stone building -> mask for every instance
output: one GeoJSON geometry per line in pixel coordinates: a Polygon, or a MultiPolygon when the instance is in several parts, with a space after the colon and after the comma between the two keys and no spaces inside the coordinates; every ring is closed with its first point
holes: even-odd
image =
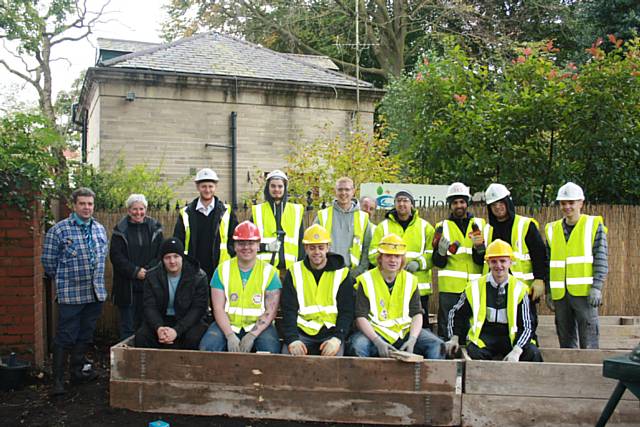
{"type": "Polygon", "coordinates": [[[384,93],[368,84],[336,71],[335,64],[327,58],[282,54],[251,43],[211,31],[165,44],[155,44],[117,40],[99,39],[98,64],[87,71],[74,121],[83,126],[83,159],[98,167],[108,167],[121,156],[128,166],[143,163],[153,167],[160,166],[181,200],[193,197],[194,189],[190,179],[200,167],[212,167],[221,177],[218,194],[224,201],[241,200],[243,195],[255,190],[255,182],[261,172],[283,167],[291,141],[307,141],[346,133],[353,129],[357,110],[360,110],[360,123],[365,131],[372,131],[374,107],[384,93]],[[360,102],[357,108],[357,91],[360,102]]]}

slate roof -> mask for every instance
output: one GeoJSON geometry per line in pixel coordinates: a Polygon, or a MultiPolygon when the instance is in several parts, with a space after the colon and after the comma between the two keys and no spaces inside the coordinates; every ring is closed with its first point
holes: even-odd
{"type": "MultiPolygon", "coordinates": [[[[292,56],[276,52],[261,46],[215,32],[208,32],[161,45],[156,45],[102,62],[100,66],[133,69],[143,69],[179,73],[241,77],[286,82],[293,82],[336,87],[356,87],[356,79],[350,76],[323,68],[292,56]]],[[[361,80],[359,86],[365,89],[374,86],[361,80]]]]}
{"type": "Polygon", "coordinates": [[[102,50],[108,50],[122,52],[134,52],[151,48],[160,45],[157,43],[143,42],[139,41],[125,40],[116,39],[98,38],[97,40],[98,44],[98,48],[102,50]]]}
{"type": "Polygon", "coordinates": [[[328,56],[318,55],[310,55],[300,54],[284,53],[286,56],[321,67],[321,68],[331,70],[339,70],[339,68],[328,56]]]}

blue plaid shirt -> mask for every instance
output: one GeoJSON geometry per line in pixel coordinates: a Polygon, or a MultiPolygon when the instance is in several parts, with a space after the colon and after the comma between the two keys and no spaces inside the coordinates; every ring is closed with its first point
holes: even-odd
{"type": "Polygon", "coordinates": [[[88,245],[85,239],[85,232],[73,213],[70,217],[55,224],[47,233],[45,237],[43,251],[41,259],[45,272],[56,281],[57,299],[60,304],[81,304],[99,301],[105,301],[107,294],[104,281],[104,271],[108,244],[107,237],[104,227],[95,220],[91,220],[88,225],[93,245],[88,245]]]}

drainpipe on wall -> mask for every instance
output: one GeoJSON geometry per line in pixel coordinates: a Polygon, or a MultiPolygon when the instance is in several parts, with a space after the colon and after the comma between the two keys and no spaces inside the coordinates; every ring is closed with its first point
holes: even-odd
{"type": "Polygon", "coordinates": [[[231,175],[232,193],[232,209],[237,209],[237,142],[237,112],[232,111],[230,116],[231,150],[231,169],[232,177],[231,175]]]}

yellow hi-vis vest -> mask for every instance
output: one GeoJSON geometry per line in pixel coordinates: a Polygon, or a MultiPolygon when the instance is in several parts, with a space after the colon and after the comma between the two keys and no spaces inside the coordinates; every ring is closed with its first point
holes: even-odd
{"type": "Polygon", "coordinates": [[[573,229],[567,243],[563,230],[562,219],[547,224],[545,229],[547,241],[550,251],[550,275],[549,279],[552,299],[557,301],[565,296],[565,289],[573,296],[588,296],[593,280],[593,245],[598,226],[603,223],[603,218],[599,216],[591,216],[582,214],[573,229]]]}
{"type": "MultiPolygon", "coordinates": [[[[303,205],[287,202],[281,218],[281,225],[284,232],[285,230],[284,243],[284,247],[285,265],[287,269],[298,260],[300,229],[303,218],[303,205]]],[[[274,214],[270,203],[263,203],[252,206],[252,214],[254,223],[258,228],[262,237],[261,243],[267,244],[277,240],[277,227],[274,214]]],[[[259,252],[258,259],[269,262],[273,256],[271,252],[259,252]]],[[[274,261],[276,267],[279,263],[279,253],[276,253],[274,261]]]]}
{"type": "MultiPolygon", "coordinates": [[[[220,243],[219,250],[219,264],[230,259],[230,257],[227,246],[228,238],[228,232],[231,208],[229,204],[224,204],[225,210],[221,218],[219,226],[220,243]]],[[[189,245],[191,232],[189,222],[189,217],[187,211],[187,206],[180,209],[180,215],[182,219],[185,231],[185,240],[184,244],[185,248],[185,254],[189,254],[189,245]]]]}
{"type": "Polygon", "coordinates": [[[432,294],[432,255],[433,251],[431,244],[434,234],[434,228],[429,222],[419,217],[417,211],[413,210],[413,218],[405,230],[401,226],[393,215],[381,222],[376,228],[370,245],[369,256],[369,260],[371,264],[376,265],[376,260],[378,253],[378,246],[381,239],[390,233],[394,233],[402,237],[407,246],[407,250],[406,257],[408,262],[415,260],[420,264],[420,269],[414,273],[418,281],[418,287],[421,296],[432,294]]]}
{"type": "Polygon", "coordinates": [[[417,280],[414,275],[403,270],[397,276],[391,293],[378,268],[374,268],[358,276],[356,286],[363,286],[363,290],[369,301],[370,307],[368,319],[375,331],[392,344],[405,336],[409,332],[412,320],[409,314],[409,305],[411,298],[417,287],[417,280]]]}
{"type": "MultiPolygon", "coordinates": [[[[360,210],[355,210],[353,214],[354,227],[352,244],[350,248],[350,268],[355,269],[359,264],[362,253],[364,241],[364,235],[366,231],[369,220],[368,214],[360,210]]],[[[318,212],[318,223],[322,226],[331,234],[332,220],[334,207],[331,206],[318,212]]]]}
{"type": "Polygon", "coordinates": [[[482,272],[482,266],[478,265],[473,262],[472,253],[473,244],[471,239],[467,236],[472,232],[472,224],[475,222],[482,231],[485,226],[485,221],[477,217],[472,217],[463,236],[455,222],[449,220],[445,220],[437,224],[436,228],[442,225],[443,229],[443,237],[447,238],[450,242],[458,241],[460,245],[455,255],[448,252],[447,264],[444,268],[438,270],[438,288],[440,292],[457,293],[461,293],[464,291],[468,281],[474,280],[480,277],[482,272]]]}
{"type": "Polygon", "coordinates": [[[338,310],[337,305],[337,295],[340,285],[348,275],[349,271],[347,267],[334,271],[323,271],[319,283],[316,283],[313,273],[305,266],[303,260],[295,263],[291,269],[292,281],[296,291],[299,308],[297,320],[297,326],[309,335],[315,335],[324,327],[331,328],[336,326],[338,310]]]}
{"type": "MultiPolygon", "coordinates": [[[[538,228],[538,224],[535,219],[518,215],[515,215],[512,227],[510,243],[514,253],[514,260],[510,269],[513,276],[527,285],[530,286],[534,279],[533,272],[533,266],[531,260],[529,249],[526,244],[525,238],[532,221],[538,228]]],[[[487,223],[484,229],[484,239],[487,245],[493,241],[493,227],[487,223]]],[[[489,273],[488,265],[485,261],[483,272],[484,275],[489,273]]]]}
{"type": "Polygon", "coordinates": [[[226,296],[225,311],[229,318],[232,330],[237,334],[243,329],[247,331],[251,330],[257,320],[265,312],[265,292],[276,272],[275,268],[267,263],[257,260],[244,287],[242,281],[236,256],[219,265],[218,272],[226,296]]]}
{"type": "MultiPolygon", "coordinates": [[[[486,316],[486,296],[487,274],[469,283],[465,290],[466,296],[472,308],[472,316],[468,333],[467,340],[472,342],[480,348],[484,348],[486,345],[480,338],[481,332],[486,316]]],[[[523,283],[510,274],[507,289],[507,318],[510,342],[514,343],[517,331],[517,312],[518,306],[528,291],[527,285],[523,283]]]]}

